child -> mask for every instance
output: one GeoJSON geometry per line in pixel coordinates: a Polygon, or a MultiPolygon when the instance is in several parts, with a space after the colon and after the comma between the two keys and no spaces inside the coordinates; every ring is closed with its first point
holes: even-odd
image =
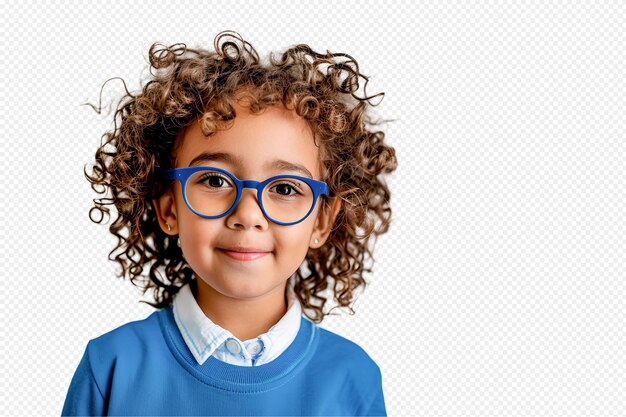
{"type": "Polygon", "coordinates": [[[381,176],[396,169],[395,149],[384,142],[384,132],[368,130],[366,113],[371,97],[357,96],[360,74],[357,62],[345,53],[318,54],[306,45],[296,45],[263,65],[253,47],[236,33],[229,31],[217,35],[214,52],[177,45],[160,49],[154,43],[149,52],[150,66],[157,71],[138,96],[128,92],[115,114],[115,130],[105,133],[106,142],[98,149],[91,183],[111,190],[112,199],[96,199],[94,209],[109,215],[108,204],[114,204],[119,215],[109,230],[120,239],[115,259],[132,281],[143,279],[143,290],[153,289],[156,311],[143,320],[130,322],[89,341],[69,386],[61,415],[386,415],[380,368],[358,344],[316,325],[329,313],[323,311],[329,284],[338,307],[350,307],[356,288],[365,287],[366,258],[373,259],[370,238],[386,232],[391,219],[390,193],[381,176]]]}

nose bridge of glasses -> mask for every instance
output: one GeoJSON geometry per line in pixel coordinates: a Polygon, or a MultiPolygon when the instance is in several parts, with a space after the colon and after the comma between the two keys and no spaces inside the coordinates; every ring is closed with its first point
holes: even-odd
{"type": "Polygon", "coordinates": [[[244,180],[240,181],[240,185],[241,189],[240,193],[240,200],[237,206],[238,206],[241,201],[244,197],[244,192],[246,189],[250,189],[250,193],[253,199],[255,199],[258,206],[262,203],[258,200],[258,185],[262,182],[254,180],[244,180]]]}
{"type": "Polygon", "coordinates": [[[252,180],[242,180],[241,183],[242,191],[246,188],[253,188],[255,191],[260,183],[260,181],[252,180]]]}

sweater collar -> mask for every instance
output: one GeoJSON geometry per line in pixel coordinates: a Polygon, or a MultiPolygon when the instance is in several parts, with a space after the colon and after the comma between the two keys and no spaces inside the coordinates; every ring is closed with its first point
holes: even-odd
{"type": "Polygon", "coordinates": [[[296,337],[300,327],[302,312],[301,305],[291,286],[287,284],[287,311],[283,317],[266,332],[252,339],[241,341],[230,332],[212,321],[204,313],[195,299],[189,283],[186,283],[173,298],[173,314],[177,326],[184,341],[198,364],[202,365],[210,356],[227,363],[243,366],[261,365],[274,359],[286,349],[296,337]]]}
{"type": "Polygon", "coordinates": [[[301,315],[299,330],[294,340],[281,355],[274,360],[261,366],[239,366],[226,363],[217,359],[213,356],[209,356],[203,365],[198,364],[185,344],[182,335],[178,330],[175,321],[172,306],[159,310],[158,316],[162,333],[170,350],[181,366],[197,378],[206,383],[233,392],[258,392],[272,389],[283,384],[309,362],[317,348],[319,327],[301,315]]]}

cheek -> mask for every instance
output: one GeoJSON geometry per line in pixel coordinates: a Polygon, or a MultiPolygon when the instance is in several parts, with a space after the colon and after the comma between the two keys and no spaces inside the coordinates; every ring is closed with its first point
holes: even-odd
{"type": "Polygon", "coordinates": [[[212,220],[203,219],[190,211],[179,215],[179,240],[184,257],[190,262],[196,259],[204,259],[213,248],[218,245],[218,237],[221,229],[217,220],[212,220]]]}
{"type": "Polygon", "coordinates": [[[296,260],[296,258],[301,262],[308,252],[313,225],[308,223],[304,223],[295,226],[289,226],[285,229],[280,231],[280,233],[275,233],[275,239],[277,254],[285,259],[287,256],[296,260]]]}
{"type": "Polygon", "coordinates": [[[275,259],[277,264],[277,268],[279,269],[281,276],[288,277],[294,274],[302,264],[307,254],[309,247],[306,238],[302,238],[292,242],[289,244],[277,246],[275,259]]]}

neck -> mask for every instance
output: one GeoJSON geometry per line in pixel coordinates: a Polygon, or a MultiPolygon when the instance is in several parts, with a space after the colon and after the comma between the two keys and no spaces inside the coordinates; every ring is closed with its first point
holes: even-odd
{"type": "Polygon", "coordinates": [[[285,290],[286,286],[286,281],[281,285],[270,292],[258,297],[247,299],[232,298],[217,291],[201,279],[196,276],[195,285],[191,286],[196,301],[204,313],[212,322],[229,331],[242,342],[256,337],[266,332],[282,318],[287,311],[287,306],[285,290]]]}

